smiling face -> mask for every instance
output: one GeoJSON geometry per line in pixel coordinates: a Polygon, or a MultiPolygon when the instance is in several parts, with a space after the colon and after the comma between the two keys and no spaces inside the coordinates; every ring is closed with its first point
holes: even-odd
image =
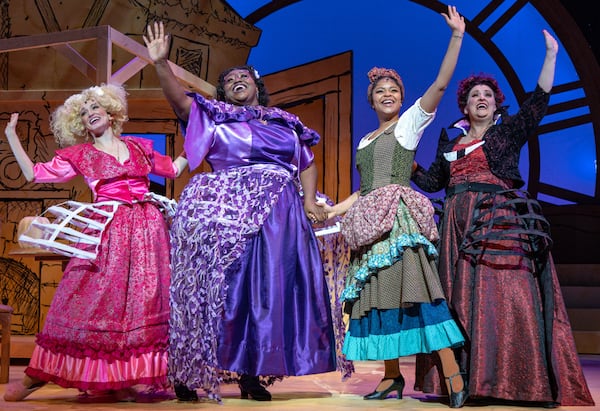
{"type": "Polygon", "coordinates": [[[402,92],[400,86],[392,78],[384,77],[377,81],[373,88],[370,96],[373,108],[379,116],[390,117],[398,115],[402,104],[402,92]]]}
{"type": "Polygon", "coordinates": [[[110,121],[110,117],[106,110],[94,99],[86,100],[80,110],[81,121],[86,129],[95,136],[100,136],[108,129],[111,127],[110,121]]]}
{"type": "Polygon", "coordinates": [[[241,69],[234,69],[225,76],[223,82],[223,87],[225,94],[225,98],[227,102],[238,105],[258,105],[258,91],[253,77],[247,70],[241,69]]]}
{"type": "Polygon", "coordinates": [[[470,119],[477,119],[479,120],[492,118],[497,108],[496,101],[492,88],[485,84],[478,84],[471,88],[468,93],[466,105],[464,109],[464,114],[470,119]]]}

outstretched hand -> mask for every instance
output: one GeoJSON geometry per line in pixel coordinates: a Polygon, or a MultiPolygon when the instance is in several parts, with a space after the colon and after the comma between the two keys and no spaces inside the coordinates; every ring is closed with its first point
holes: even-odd
{"type": "Polygon", "coordinates": [[[17,134],[16,129],[19,117],[19,113],[11,113],[10,119],[7,123],[5,129],[5,133],[11,150],[25,178],[30,182],[34,180],[34,166],[26,151],[25,151],[17,134]]]}
{"type": "Polygon", "coordinates": [[[12,113],[10,119],[5,128],[5,133],[8,139],[14,138],[18,138],[17,134],[16,133],[16,126],[18,121],[19,115],[19,113],[12,113]]]}
{"type": "Polygon", "coordinates": [[[448,13],[441,13],[444,18],[445,18],[446,22],[453,32],[454,33],[459,34],[457,33],[463,34],[465,31],[465,24],[464,17],[459,14],[455,6],[448,5],[448,13]]]}
{"type": "Polygon", "coordinates": [[[164,26],[163,22],[156,22],[147,26],[147,35],[142,36],[147,47],[149,55],[153,62],[167,58],[170,46],[170,36],[164,33],[164,26]]]}
{"type": "Polygon", "coordinates": [[[545,52],[544,61],[538,79],[538,84],[542,89],[544,91],[548,93],[551,91],[553,84],[558,51],[558,44],[556,40],[546,29],[542,30],[545,40],[545,52]]]}
{"type": "Polygon", "coordinates": [[[558,52],[558,45],[557,41],[548,31],[544,29],[543,32],[545,39],[546,47],[546,51],[547,55],[548,53],[556,55],[558,52]]]}

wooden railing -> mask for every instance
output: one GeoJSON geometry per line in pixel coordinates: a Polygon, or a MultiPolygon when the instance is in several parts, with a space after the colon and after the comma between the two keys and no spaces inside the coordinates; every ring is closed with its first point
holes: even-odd
{"type": "MultiPolygon", "coordinates": [[[[0,53],[26,50],[40,48],[51,47],[66,58],[73,66],[95,84],[107,83],[122,84],[138,73],[146,66],[152,63],[145,46],[121,33],[109,26],[98,26],[94,27],[26,36],[0,39],[0,53]],[[97,62],[95,66],[70,45],[72,44],[87,41],[97,41],[97,62]],[[112,66],[113,46],[116,46],[132,54],[133,58],[120,68],[113,72],[112,66]]],[[[215,90],[214,86],[200,78],[169,61],[170,66],[178,80],[186,87],[207,96],[213,95],[215,90]]]]}

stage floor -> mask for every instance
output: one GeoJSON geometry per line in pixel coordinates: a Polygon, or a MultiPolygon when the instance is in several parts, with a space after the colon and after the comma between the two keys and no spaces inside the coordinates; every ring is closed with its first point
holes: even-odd
{"type": "MultiPolygon", "coordinates": [[[[314,409],[315,411],[384,410],[400,409],[405,410],[450,410],[441,398],[413,391],[414,357],[406,357],[401,360],[402,371],[407,381],[402,401],[392,398],[382,401],[364,401],[361,396],[372,390],[380,380],[383,373],[381,362],[361,362],[355,364],[356,372],[348,381],[342,383],[339,372],[309,376],[292,377],[275,384],[270,390],[274,399],[270,402],[259,402],[251,400],[240,400],[238,386],[224,385],[222,389],[223,405],[212,402],[184,403],[173,400],[150,404],[125,402],[111,403],[82,404],[76,401],[78,390],[63,389],[53,384],[48,385],[35,392],[24,401],[8,403],[2,399],[7,385],[0,385],[0,410],[5,411],[15,410],[52,411],[86,410],[90,411],[105,410],[127,411],[132,410],[150,410],[157,411],[170,410],[213,409],[221,411],[244,410],[303,411],[314,409]]],[[[585,411],[600,410],[600,355],[582,355],[580,358],[588,384],[597,405],[593,407],[560,407],[559,410],[574,410],[585,411]]],[[[531,410],[544,408],[498,405],[484,406],[467,404],[464,409],[481,409],[486,411],[505,410],[531,410]]],[[[18,381],[22,378],[24,366],[11,366],[9,382],[18,381]]]]}

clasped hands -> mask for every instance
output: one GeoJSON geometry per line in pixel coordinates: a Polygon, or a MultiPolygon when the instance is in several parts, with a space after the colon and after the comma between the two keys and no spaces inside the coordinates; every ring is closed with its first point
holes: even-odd
{"type": "Polygon", "coordinates": [[[325,203],[313,202],[309,204],[305,203],[304,207],[306,214],[311,222],[314,224],[322,222],[328,219],[328,215],[324,207],[325,203]]]}

